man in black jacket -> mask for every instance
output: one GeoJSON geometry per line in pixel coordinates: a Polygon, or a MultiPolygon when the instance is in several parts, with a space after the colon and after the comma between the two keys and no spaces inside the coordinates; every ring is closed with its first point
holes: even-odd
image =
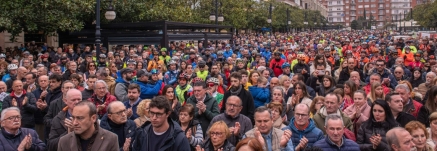
{"type": "Polygon", "coordinates": [[[225,92],[223,100],[223,105],[221,109],[221,113],[224,113],[226,110],[226,100],[232,95],[238,96],[242,101],[242,105],[243,107],[240,113],[250,118],[253,124],[254,122],[253,116],[254,114],[254,110],[255,110],[253,97],[249,91],[245,90],[241,82],[242,77],[241,73],[237,72],[235,72],[230,75],[231,86],[230,90],[225,92]]]}
{"type": "Polygon", "coordinates": [[[100,127],[112,132],[118,136],[118,143],[121,151],[122,150],[131,150],[130,145],[131,147],[131,140],[133,139],[135,133],[136,125],[133,121],[128,119],[125,105],[121,102],[119,101],[115,101],[110,103],[107,107],[107,114],[105,114],[102,118],[100,122],[100,127]]]}
{"type": "Polygon", "coordinates": [[[35,122],[34,113],[37,111],[36,102],[35,96],[31,93],[27,93],[23,88],[23,82],[20,80],[15,80],[12,85],[12,91],[3,101],[3,103],[2,108],[5,109],[11,107],[16,107],[20,109],[21,114],[22,118],[21,119],[22,127],[35,129],[35,122]]]}
{"type": "Polygon", "coordinates": [[[48,105],[54,100],[55,100],[61,97],[62,96],[61,91],[62,76],[58,74],[52,74],[49,78],[50,85],[49,88],[48,93],[44,94],[45,93],[41,94],[41,98],[43,98],[48,105]]]}
{"type": "Polygon", "coordinates": [[[343,84],[348,80],[350,79],[350,73],[353,71],[357,71],[360,75],[361,81],[364,81],[363,78],[364,77],[362,72],[356,67],[356,63],[354,58],[348,58],[347,61],[348,66],[340,72],[339,79],[337,84],[343,84]]]}
{"type": "Polygon", "coordinates": [[[52,121],[53,121],[50,127],[50,131],[47,143],[48,149],[48,151],[56,151],[58,146],[59,139],[63,136],[73,131],[73,123],[71,117],[71,113],[73,108],[78,102],[82,101],[82,97],[80,91],[76,89],[71,89],[66,93],[66,97],[62,100],[67,107],[67,109],[63,110],[56,114],[52,121]]]}
{"type": "Polygon", "coordinates": [[[411,121],[416,120],[416,118],[412,115],[403,111],[403,100],[399,93],[393,92],[395,93],[390,93],[386,95],[386,101],[390,107],[392,113],[395,118],[395,120],[399,123],[401,127],[405,127],[406,124],[411,121]]]}
{"type": "Polygon", "coordinates": [[[180,126],[169,117],[171,113],[171,106],[169,102],[165,96],[158,96],[153,98],[149,106],[150,123],[146,123],[136,130],[135,135],[135,139],[133,140],[132,151],[137,151],[148,150],[153,151],[157,150],[176,151],[190,151],[191,149],[188,140],[185,135],[180,126]]]}
{"type": "Polygon", "coordinates": [[[71,62],[67,62],[69,63],[69,67],[68,68],[64,73],[62,76],[63,81],[69,80],[71,75],[75,73],[77,73],[77,69],[78,67],[76,62],[72,61],[69,61],[71,62]]]}
{"type": "Polygon", "coordinates": [[[39,87],[36,90],[32,91],[36,99],[37,100],[36,105],[38,109],[34,114],[35,120],[36,126],[35,124],[35,129],[37,132],[41,140],[45,140],[44,130],[45,128],[43,121],[43,118],[46,113],[45,111],[44,113],[45,108],[48,106],[46,102],[41,99],[42,92],[43,93],[47,93],[49,82],[49,77],[45,75],[38,77],[38,83],[39,87]]]}

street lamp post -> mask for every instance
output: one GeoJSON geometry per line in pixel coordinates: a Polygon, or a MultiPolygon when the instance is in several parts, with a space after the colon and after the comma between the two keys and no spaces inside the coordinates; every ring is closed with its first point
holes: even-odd
{"type": "Polygon", "coordinates": [[[403,20],[404,24],[403,22],[404,25],[403,30],[404,28],[404,32],[406,32],[406,24],[405,26],[406,19],[405,21],[406,17],[406,12],[404,10],[404,15],[403,20]]]}
{"type": "MultiPolygon", "coordinates": [[[[100,22],[100,1],[102,0],[96,0],[96,30],[95,35],[96,41],[95,39],[96,48],[96,52],[97,56],[100,55],[100,48],[101,38],[101,34],[100,29],[101,31],[100,22]]],[[[116,18],[116,14],[113,8],[112,4],[112,0],[110,0],[108,9],[105,14],[105,18],[110,21],[114,20],[116,18]]]]}
{"type": "MultiPolygon", "coordinates": [[[[215,0],[215,13],[211,13],[209,17],[209,18],[211,21],[215,21],[215,25],[218,25],[218,22],[223,22],[224,20],[224,18],[222,14],[219,15],[218,10],[218,0],[215,0]]],[[[218,27],[217,26],[215,32],[218,33],[219,31],[218,27]]],[[[219,41],[216,41],[216,47],[218,42],[219,41]]]]}
{"type": "Polygon", "coordinates": [[[270,25],[270,31],[271,29],[270,33],[271,35],[273,31],[272,26],[272,3],[270,3],[269,10],[269,16],[267,20],[267,21],[270,25]]]}
{"type": "Polygon", "coordinates": [[[401,30],[401,22],[402,18],[401,20],[402,16],[402,15],[403,14],[399,13],[399,21],[398,19],[399,25],[399,33],[401,30]]]}
{"type": "Polygon", "coordinates": [[[287,30],[286,30],[288,34],[289,30],[289,26],[291,23],[290,19],[289,16],[290,18],[289,12],[289,8],[287,8],[287,22],[286,26],[287,30]]]}
{"type": "Polygon", "coordinates": [[[305,26],[308,25],[307,18],[307,12],[305,10],[304,15],[304,32],[305,30],[305,26]]]}

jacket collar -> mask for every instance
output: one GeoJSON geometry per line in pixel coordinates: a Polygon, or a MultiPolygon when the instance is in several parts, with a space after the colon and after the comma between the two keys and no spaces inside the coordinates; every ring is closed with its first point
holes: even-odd
{"type": "MultiPolygon", "coordinates": [[[[16,91],[12,91],[10,94],[11,97],[16,97],[14,92],[16,91]]],[[[24,88],[21,96],[25,96],[26,94],[26,90],[25,92],[24,88]]]]}

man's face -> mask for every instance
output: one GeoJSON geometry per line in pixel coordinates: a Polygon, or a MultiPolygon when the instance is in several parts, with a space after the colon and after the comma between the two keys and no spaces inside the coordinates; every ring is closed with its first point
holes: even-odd
{"type": "Polygon", "coordinates": [[[270,88],[272,89],[274,87],[279,85],[279,79],[275,78],[272,78],[270,82],[270,88]]]}
{"type": "Polygon", "coordinates": [[[97,80],[97,78],[88,78],[88,80],[86,82],[88,86],[88,88],[89,90],[93,90],[94,85],[97,80]]]}
{"type": "Polygon", "coordinates": [[[342,121],[343,120],[338,119],[336,120],[328,120],[326,126],[325,125],[326,132],[330,140],[335,143],[343,141],[342,140],[342,139],[344,132],[344,127],[342,121]]]}
{"type": "Polygon", "coordinates": [[[385,67],[385,63],[383,62],[376,62],[376,67],[377,71],[381,72],[384,71],[385,67]]]}
{"type": "Polygon", "coordinates": [[[129,72],[124,74],[125,75],[125,79],[128,81],[131,81],[133,77],[133,73],[132,72],[129,72]]]}
{"type": "Polygon", "coordinates": [[[214,65],[213,67],[212,65],[211,71],[212,73],[217,74],[219,73],[219,71],[218,67],[214,65]]]}
{"type": "Polygon", "coordinates": [[[206,93],[205,89],[201,86],[194,86],[193,89],[194,95],[197,100],[200,101],[205,98],[206,93]]]}
{"type": "Polygon", "coordinates": [[[173,70],[171,71],[176,70],[176,64],[171,64],[170,66],[170,70],[173,70]]]}
{"type": "Polygon", "coordinates": [[[75,62],[71,62],[69,68],[71,70],[76,71],[77,69],[77,64],[75,62]]]}
{"type": "Polygon", "coordinates": [[[302,126],[306,125],[309,121],[309,111],[308,107],[304,107],[300,105],[295,108],[294,118],[295,116],[295,121],[298,126],[302,126]]]}
{"type": "Polygon", "coordinates": [[[123,124],[127,122],[127,120],[126,107],[120,102],[119,102],[115,104],[112,104],[111,109],[111,113],[108,113],[108,118],[113,122],[117,124],[123,124]]]}
{"type": "Polygon", "coordinates": [[[355,72],[352,72],[350,75],[350,79],[354,81],[359,80],[360,80],[360,76],[359,73],[355,72]]]}
{"type": "Polygon", "coordinates": [[[39,86],[43,88],[47,88],[49,83],[48,78],[49,77],[45,76],[43,77],[39,77],[38,82],[39,86]]]}
{"type": "Polygon", "coordinates": [[[396,65],[403,65],[404,64],[404,60],[402,59],[397,59],[396,61],[396,65]]]}
{"type": "Polygon", "coordinates": [[[242,108],[242,106],[241,101],[237,98],[233,97],[233,98],[227,100],[226,105],[226,114],[232,117],[236,117],[240,112],[242,108]]]}
{"type": "Polygon", "coordinates": [[[135,64],[131,63],[127,65],[129,67],[127,68],[135,69],[135,64]]]}
{"type": "Polygon", "coordinates": [[[339,103],[336,96],[334,95],[327,95],[325,98],[324,105],[328,114],[336,113],[339,108],[339,103]]]}
{"type": "Polygon", "coordinates": [[[30,65],[30,61],[28,60],[23,60],[22,62],[24,67],[26,67],[30,65]]]}
{"type": "Polygon", "coordinates": [[[0,86],[0,93],[6,92],[7,90],[7,85],[5,83],[1,83],[0,86]]]}
{"type": "Polygon", "coordinates": [[[350,69],[354,69],[355,67],[355,63],[354,59],[349,58],[348,61],[348,68],[350,69]]]}
{"type": "Polygon", "coordinates": [[[154,81],[158,81],[158,74],[152,74],[152,80],[154,81]]]}
{"type": "Polygon", "coordinates": [[[34,83],[36,79],[35,80],[32,76],[32,74],[29,74],[25,76],[26,81],[27,82],[25,83],[29,85],[34,83]]]}
{"type": "Polygon", "coordinates": [[[40,76],[47,75],[47,73],[44,69],[44,68],[41,67],[37,69],[37,75],[40,76]]]}
{"type": "Polygon", "coordinates": [[[19,76],[24,78],[26,76],[27,70],[28,69],[22,68],[18,68],[18,73],[17,73],[19,76]]]}
{"type": "Polygon", "coordinates": [[[273,125],[273,121],[268,111],[265,111],[260,113],[256,112],[255,111],[254,118],[255,122],[255,126],[257,127],[261,134],[269,134],[269,133],[271,130],[273,125]]]}
{"type": "Polygon", "coordinates": [[[96,83],[95,86],[94,91],[97,96],[100,97],[100,98],[105,96],[107,92],[107,90],[106,86],[102,83],[96,83]]]}
{"type": "Polygon", "coordinates": [[[96,122],[97,116],[96,114],[92,115],[90,115],[90,110],[88,106],[86,105],[79,105],[81,106],[76,106],[73,108],[72,115],[72,120],[74,133],[77,135],[80,135],[87,131],[94,125],[95,120],[96,122]]]}
{"type": "Polygon", "coordinates": [[[135,89],[129,90],[128,88],[128,97],[130,101],[137,101],[140,95],[139,91],[137,90],[139,89],[135,89]]]}
{"type": "Polygon", "coordinates": [[[19,66],[19,64],[18,60],[15,59],[10,62],[13,64],[17,64],[15,65],[19,66]]]}
{"type": "Polygon", "coordinates": [[[187,82],[185,78],[179,78],[178,83],[179,85],[183,86],[187,84],[187,82]]]}
{"type": "Polygon", "coordinates": [[[402,131],[396,134],[395,134],[398,139],[398,142],[399,146],[397,146],[393,144],[391,144],[391,148],[392,147],[394,151],[410,151],[413,147],[414,149],[415,145],[413,141],[412,142],[413,137],[411,135],[408,131],[402,131]]]}
{"type": "Polygon", "coordinates": [[[50,89],[53,90],[61,86],[61,81],[56,81],[55,79],[51,79],[50,82],[50,89]]]}
{"type": "Polygon", "coordinates": [[[401,78],[402,77],[404,73],[403,69],[399,68],[396,68],[394,71],[394,76],[397,78],[401,78]]]}
{"type": "Polygon", "coordinates": [[[427,74],[426,77],[426,83],[428,83],[428,84],[432,82],[432,80],[436,77],[430,74],[427,74]]]}
{"type": "Polygon", "coordinates": [[[86,46],[88,47],[85,47],[85,52],[89,52],[90,51],[90,47],[86,46]]]}
{"type": "Polygon", "coordinates": [[[66,105],[69,109],[73,109],[75,105],[81,101],[82,101],[82,97],[81,93],[77,92],[79,91],[73,91],[73,89],[71,93],[70,91],[68,95],[67,93],[67,97],[63,98],[63,100],[66,105]]]}
{"type": "Polygon", "coordinates": [[[398,113],[403,111],[403,100],[400,95],[394,95],[392,96],[391,97],[391,101],[387,102],[389,105],[392,111],[398,112],[398,113]]]}
{"type": "Polygon", "coordinates": [[[230,79],[231,83],[232,86],[235,87],[239,87],[241,84],[239,79],[231,77],[230,79]]]}
{"type": "Polygon", "coordinates": [[[370,76],[370,83],[381,82],[381,80],[379,76],[370,76]]]}
{"type": "Polygon", "coordinates": [[[61,68],[59,67],[55,67],[54,69],[54,73],[62,75],[61,74],[61,68]]]}
{"type": "Polygon", "coordinates": [[[155,128],[161,128],[164,123],[166,122],[169,115],[169,114],[165,112],[165,109],[158,109],[157,107],[153,107],[149,109],[149,114],[152,126],[155,128]]]}
{"type": "Polygon", "coordinates": [[[287,67],[282,69],[283,71],[283,73],[288,74],[290,73],[290,69],[291,68],[287,67]]]}
{"type": "Polygon", "coordinates": [[[402,88],[400,88],[396,89],[396,92],[399,93],[399,94],[402,99],[404,104],[405,104],[409,101],[410,95],[406,90],[402,88]]]}
{"type": "Polygon", "coordinates": [[[20,128],[21,126],[21,116],[19,112],[15,110],[11,110],[7,112],[6,112],[4,116],[4,119],[5,120],[1,121],[1,126],[6,129],[9,130],[16,130],[20,128]]]}
{"type": "Polygon", "coordinates": [[[270,75],[269,71],[268,70],[264,70],[262,73],[264,78],[269,79],[270,75]]]}

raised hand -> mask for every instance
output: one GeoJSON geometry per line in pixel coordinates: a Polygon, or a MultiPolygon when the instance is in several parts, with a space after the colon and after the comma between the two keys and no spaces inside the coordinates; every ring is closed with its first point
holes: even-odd
{"type": "Polygon", "coordinates": [[[265,141],[260,132],[257,127],[256,129],[255,127],[255,130],[254,135],[257,140],[264,146],[265,146],[265,141]]]}
{"type": "Polygon", "coordinates": [[[286,147],[288,141],[290,140],[292,133],[290,130],[285,130],[281,138],[280,142],[280,146],[282,147],[286,147]]]}
{"type": "Polygon", "coordinates": [[[196,151],[206,151],[204,149],[199,146],[201,145],[197,145],[196,147],[196,151]]]}
{"type": "Polygon", "coordinates": [[[190,129],[188,129],[186,133],[186,136],[189,141],[191,141],[192,137],[192,130],[190,129]]]}
{"type": "Polygon", "coordinates": [[[73,130],[73,123],[71,119],[72,118],[65,118],[64,123],[65,127],[66,126],[68,130],[68,132],[72,132],[73,130]]]}
{"type": "Polygon", "coordinates": [[[128,108],[126,113],[127,115],[127,117],[129,117],[133,115],[132,107],[130,108],[128,108]]]}
{"type": "Polygon", "coordinates": [[[129,137],[128,139],[127,137],[123,146],[123,151],[129,151],[129,147],[131,143],[131,138],[129,137]]]}
{"type": "Polygon", "coordinates": [[[241,126],[239,122],[236,122],[234,128],[233,132],[234,132],[235,135],[239,134],[240,128],[241,126]]]}
{"type": "Polygon", "coordinates": [[[304,136],[300,141],[300,142],[296,147],[296,151],[303,150],[304,150],[307,145],[308,141],[308,139],[304,136]]]}

